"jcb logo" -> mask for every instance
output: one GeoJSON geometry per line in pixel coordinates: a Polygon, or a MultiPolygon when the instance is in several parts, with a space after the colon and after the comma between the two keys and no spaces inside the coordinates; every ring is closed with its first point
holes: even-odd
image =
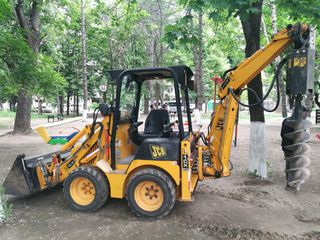
{"type": "Polygon", "coordinates": [[[303,57],[299,58],[293,58],[293,60],[291,59],[289,59],[288,64],[288,68],[295,67],[304,67],[306,65],[307,61],[306,57],[303,57]]]}
{"type": "Polygon", "coordinates": [[[158,158],[166,156],[166,148],[160,146],[154,145],[150,145],[150,151],[153,158],[158,158]]]}
{"type": "Polygon", "coordinates": [[[217,124],[216,129],[218,130],[222,130],[223,128],[223,120],[220,119],[217,124]]]}

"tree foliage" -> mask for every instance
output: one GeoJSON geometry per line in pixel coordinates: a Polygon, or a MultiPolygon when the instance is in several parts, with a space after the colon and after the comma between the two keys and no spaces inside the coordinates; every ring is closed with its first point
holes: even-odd
{"type": "Polygon", "coordinates": [[[36,55],[29,46],[23,37],[23,33],[19,27],[12,23],[13,21],[13,16],[12,9],[6,1],[1,1],[0,24],[2,27],[0,30],[0,45],[2,46],[0,50],[0,89],[1,101],[6,100],[11,96],[17,96],[19,90],[23,88],[28,93],[42,96],[49,99],[54,97],[56,95],[56,91],[63,88],[64,84],[64,80],[59,73],[56,72],[56,64],[53,63],[51,59],[43,54],[36,55]]]}
{"type": "MultiPolygon", "coordinates": [[[[215,75],[223,73],[226,69],[236,66],[244,58],[245,43],[240,20],[244,21],[252,14],[257,14],[257,8],[252,6],[258,0],[179,0],[175,1],[155,0],[141,0],[131,1],[127,0],[105,1],[98,0],[92,1],[86,0],[86,7],[87,51],[88,89],[90,98],[100,97],[99,85],[109,82],[108,70],[147,66],[170,65],[186,64],[194,70],[196,66],[194,60],[194,46],[201,43],[203,50],[202,80],[204,88],[203,94],[206,101],[213,97],[213,84],[210,78],[215,75]],[[203,26],[201,35],[198,28],[200,12],[203,12],[203,26]]],[[[43,0],[39,1],[41,9],[41,31],[40,38],[41,42],[39,54],[33,53],[25,38],[25,33],[15,21],[14,6],[15,1],[0,0],[0,84],[0,101],[5,101],[18,95],[19,90],[23,88],[34,96],[44,98],[48,101],[55,102],[58,96],[77,96],[82,97],[81,64],[80,13],[81,15],[80,1],[51,1],[43,0]]],[[[312,1],[302,0],[277,0],[278,29],[296,21],[306,22],[315,25],[319,25],[320,4],[319,0],[312,1]]],[[[268,36],[272,37],[269,5],[269,0],[265,0],[262,9],[268,36]]],[[[152,97],[156,97],[157,90],[162,91],[160,87],[155,85],[142,94],[148,94],[152,97]]],[[[272,68],[265,70],[263,81],[267,86],[272,76],[272,68]]],[[[108,102],[113,99],[113,89],[109,87],[107,93],[108,102]]],[[[33,1],[27,0],[23,10],[28,14],[28,9],[33,1]]],[[[266,43],[263,36],[261,46],[266,43]]],[[[317,39],[317,46],[319,46],[320,38],[317,39]]],[[[317,74],[319,62],[317,57],[317,74]]],[[[192,94],[192,102],[196,96],[192,94]]]]}

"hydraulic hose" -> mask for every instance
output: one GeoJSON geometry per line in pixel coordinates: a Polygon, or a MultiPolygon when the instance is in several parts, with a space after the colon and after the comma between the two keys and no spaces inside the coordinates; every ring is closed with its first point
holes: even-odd
{"type": "MultiPolygon", "coordinates": [[[[92,122],[89,136],[86,138],[78,149],[73,155],[76,155],[80,150],[81,149],[82,149],[90,138],[94,135],[95,131],[95,126],[97,125],[101,126],[100,127],[98,138],[99,140],[97,141],[100,141],[100,138],[102,134],[103,130],[103,128],[104,128],[102,123],[100,122],[96,122],[99,110],[99,108],[97,108],[94,110],[93,117],[93,122],[92,122]]],[[[99,143],[100,145],[100,142],[99,143]]]]}
{"type": "Polygon", "coordinates": [[[238,66],[231,68],[225,71],[222,76],[222,79],[226,79],[225,78],[227,74],[228,73],[236,69],[237,67],[238,66]]]}
{"type": "Polygon", "coordinates": [[[287,61],[287,58],[285,58],[281,60],[275,73],[275,75],[266,94],[260,99],[256,92],[252,89],[247,87],[247,88],[242,89],[239,94],[241,95],[241,93],[245,90],[250,91],[253,93],[257,100],[258,101],[252,104],[246,104],[237,99],[235,92],[230,87],[229,90],[234,99],[236,100],[238,104],[243,106],[246,107],[251,107],[259,105],[262,108],[266,111],[268,112],[272,112],[276,110],[278,107],[280,102],[280,98],[279,79],[279,75],[282,68],[287,61]],[[276,83],[277,89],[277,101],[275,107],[272,109],[266,109],[263,105],[263,101],[269,96],[274,85],[274,83],[276,83]]]}

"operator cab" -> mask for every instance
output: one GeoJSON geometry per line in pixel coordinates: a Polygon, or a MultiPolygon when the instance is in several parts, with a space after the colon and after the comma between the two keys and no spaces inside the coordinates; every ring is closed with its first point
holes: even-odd
{"type": "Polygon", "coordinates": [[[115,70],[109,71],[112,83],[116,86],[116,92],[113,121],[114,121],[112,132],[117,132],[112,135],[111,144],[111,156],[114,161],[120,164],[125,164],[129,163],[134,159],[170,159],[172,160],[179,159],[179,149],[180,141],[192,131],[192,127],[189,100],[189,90],[193,90],[192,72],[190,68],[186,66],[176,66],[172,67],[165,67],[143,68],[123,70],[115,70]],[[159,156],[162,154],[152,154],[152,146],[165,146],[167,150],[165,156],[159,156]],[[168,102],[175,101],[177,110],[173,117],[169,112],[168,102]],[[185,115],[183,112],[182,105],[185,106],[185,115]],[[167,151],[174,148],[176,150],[167,151]]]}

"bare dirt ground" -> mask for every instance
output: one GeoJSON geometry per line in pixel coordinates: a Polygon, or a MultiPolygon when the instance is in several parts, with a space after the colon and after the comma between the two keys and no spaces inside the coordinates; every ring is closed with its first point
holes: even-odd
{"type": "MultiPolygon", "coordinates": [[[[314,136],[320,129],[315,127],[311,129],[311,151],[309,155],[312,161],[311,167],[311,177],[298,195],[285,190],[285,180],[283,156],[280,145],[280,125],[267,125],[267,158],[270,166],[269,170],[270,176],[268,180],[260,180],[246,175],[248,152],[249,124],[240,124],[238,146],[232,148],[231,159],[234,165],[233,176],[221,179],[210,179],[199,183],[194,196],[194,202],[188,203],[178,202],[170,215],[163,219],[152,221],[147,221],[136,218],[129,209],[125,200],[109,200],[105,206],[97,212],[85,214],[70,210],[65,203],[61,188],[40,193],[25,199],[12,199],[13,207],[13,216],[12,220],[0,226],[0,239],[78,239],[196,239],[320,239],[320,163],[318,159],[320,152],[320,143],[314,136]]],[[[60,147],[46,145],[35,133],[28,136],[10,136],[0,137],[0,184],[4,180],[17,154],[24,153],[28,156],[44,153],[58,149],[60,147]]],[[[50,133],[55,133],[69,126],[50,128],[50,133]]],[[[66,129],[66,134],[73,129],[66,129]]]]}

